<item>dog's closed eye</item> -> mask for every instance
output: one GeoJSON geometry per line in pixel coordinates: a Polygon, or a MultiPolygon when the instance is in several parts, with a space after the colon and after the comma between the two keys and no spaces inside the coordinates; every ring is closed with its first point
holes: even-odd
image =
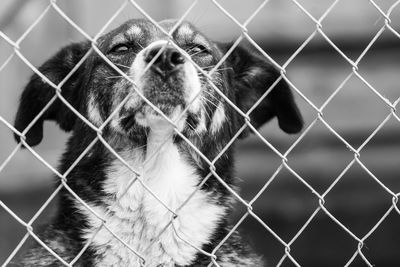
{"type": "Polygon", "coordinates": [[[111,53],[121,53],[128,52],[132,47],[127,44],[118,44],[111,48],[112,49],[108,52],[111,53]]]}
{"type": "Polygon", "coordinates": [[[194,44],[189,48],[188,52],[190,56],[193,56],[191,57],[198,55],[196,56],[209,55],[211,53],[210,51],[205,45],[201,44],[194,44]]]}

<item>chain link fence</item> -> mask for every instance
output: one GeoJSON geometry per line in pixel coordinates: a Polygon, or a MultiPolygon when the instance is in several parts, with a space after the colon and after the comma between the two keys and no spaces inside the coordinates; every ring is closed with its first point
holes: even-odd
{"type": "MultiPolygon", "coordinates": [[[[245,119],[245,123],[230,142],[222,149],[216,158],[209,159],[181,133],[175,127],[175,131],[209,166],[209,172],[197,189],[181,205],[178,209],[173,210],[148,188],[142,178],[140,171],[133,168],[109,145],[102,135],[103,129],[124,104],[130,95],[123,100],[112,114],[100,127],[96,127],[76,110],[72,106],[61,94],[61,87],[83,63],[91,53],[96,53],[118,73],[134,84],[132,80],[106,57],[97,47],[97,40],[128,5],[135,8],[169,38],[170,44],[181,50],[173,41],[172,33],[188,15],[195,10],[199,0],[192,2],[190,6],[181,16],[173,29],[167,33],[137,2],[130,0],[125,1],[94,37],[88,34],[63,11],[55,0],[50,0],[48,5],[26,31],[16,41],[0,30],[0,36],[13,50],[4,62],[0,62],[0,73],[4,70],[12,59],[16,57],[23,61],[29,68],[53,88],[56,93],[40,114],[34,119],[24,131],[20,132],[14,128],[10,122],[0,116],[0,122],[20,137],[20,141],[4,161],[0,165],[0,176],[2,171],[22,147],[26,147],[35,157],[59,179],[58,185],[52,194],[30,220],[25,221],[0,199],[0,207],[15,219],[15,222],[26,228],[26,234],[1,266],[7,266],[14,258],[29,237],[33,238],[61,262],[66,266],[73,266],[90,245],[91,239],[71,262],[67,262],[54,252],[37,236],[33,224],[42,213],[55,198],[62,188],[69,190],[70,194],[102,222],[100,228],[108,228],[107,221],[88,206],[67,184],[68,175],[95,144],[100,142],[135,175],[129,184],[139,183],[163,205],[171,214],[171,220],[166,223],[165,229],[171,227],[178,238],[210,258],[210,266],[219,266],[216,253],[221,246],[243,222],[247,217],[252,217],[283,246],[282,255],[276,266],[283,266],[287,261],[297,266],[301,265],[291,251],[292,244],[301,236],[318,214],[324,213],[356,242],[352,256],[347,261],[345,266],[349,266],[359,257],[368,266],[374,266],[365,253],[365,243],[391,213],[400,215],[398,201],[400,193],[394,191],[382,182],[361,160],[362,151],[390,119],[400,122],[396,109],[400,99],[391,102],[359,72],[359,63],[384,33],[389,33],[400,40],[400,33],[391,25],[391,15],[394,9],[400,6],[400,1],[396,1],[387,9],[383,10],[377,2],[372,0],[367,1],[380,15],[383,21],[382,26],[370,40],[361,53],[354,61],[346,55],[324,31],[324,21],[340,1],[333,1],[320,17],[315,17],[298,0],[290,0],[300,11],[304,13],[315,26],[315,30],[308,36],[284,64],[278,64],[252,37],[248,31],[248,26],[262,9],[266,9],[268,1],[263,1],[243,23],[239,21],[221,4],[216,0],[211,1],[223,14],[237,26],[241,33],[221,60],[210,72],[206,72],[189,59],[204,76],[210,78],[212,73],[218,69],[236,47],[243,41],[247,41],[276,67],[280,72],[280,76],[250,110],[244,113],[222,93],[216,85],[212,85],[213,89],[238,113],[245,119]],[[225,238],[211,251],[205,251],[191,243],[190,239],[181,234],[174,225],[174,221],[178,218],[180,209],[188,203],[196,192],[212,175],[247,209],[244,215],[238,220],[225,238]],[[56,11],[67,23],[91,42],[91,48],[70,73],[58,84],[54,84],[33,65],[21,51],[20,47],[26,38],[47,14],[51,10],[56,11]],[[97,137],[76,160],[65,173],[61,173],[25,142],[25,135],[40,117],[57,99],[61,100],[75,115],[97,133],[97,137]],[[368,232],[362,235],[355,234],[327,208],[326,197],[354,164],[365,170],[369,177],[381,187],[392,200],[385,212],[368,232]],[[219,176],[214,164],[231,146],[244,129],[249,129],[280,158],[281,162],[271,177],[266,177],[264,185],[250,201],[244,199],[219,176]],[[288,149],[282,153],[253,126],[249,115],[270,92],[280,80],[285,80],[299,98],[303,99],[313,111],[314,118],[288,149]],[[282,170],[288,171],[312,193],[318,206],[295,234],[289,239],[283,238],[258,215],[253,208],[254,204],[275,179],[282,170]],[[321,123],[348,148],[353,155],[353,158],[325,191],[320,193],[301,175],[292,168],[288,157],[292,151],[308,134],[317,122],[321,123]],[[360,80],[387,109],[387,115],[371,134],[357,147],[351,145],[324,117],[324,110],[352,77],[360,80]],[[322,37],[350,66],[351,70],[345,78],[322,105],[317,105],[287,76],[287,68],[292,62],[310,43],[317,36],[322,37]]],[[[143,265],[146,259],[126,242],[123,236],[110,233],[140,259],[143,265]]],[[[147,103],[170,123],[175,124],[149,101],[142,96],[147,103]]],[[[153,60],[147,68],[155,61],[153,60]]]]}

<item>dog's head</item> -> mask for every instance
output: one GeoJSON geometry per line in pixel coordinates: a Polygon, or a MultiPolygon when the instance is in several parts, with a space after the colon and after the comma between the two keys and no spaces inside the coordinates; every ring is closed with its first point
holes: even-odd
{"type": "MultiPolygon", "coordinates": [[[[232,106],[232,103],[245,113],[250,109],[280,76],[279,71],[272,67],[264,57],[243,47],[237,47],[216,71],[208,73],[221,59],[228,50],[231,45],[216,43],[210,40],[189,23],[183,22],[172,34],[176,46],[168,42],[168,38],[155,26],[147,20],[130,20],[100,38],[96,45],[106,58],[101,57],[94,49],[89,42],[75,43],[65,47],[40,67],[39,71],[57,86],[69,74],[88,51],[92,50],[82,63],[65,82],[61,88],[61,95],[66,101],[95,126],[99,126],[106,122],[103,134],[111,136],[119,135],[135,142],[144,142],[148,131],[163,132],[172,132],[173,128],[165,117],[176,123],[177,129],[190,138],[208,139],[223,136],[229,140],[246,121],[232,106]],[[116,67],[125,74],[129,79],[117,71],[116,67]],[[204,71],[206,75],[201,72],[198,67],[204,71]],[[165,116],[159,115],[160,110],[165,116]],[[115,66],[109,66],[111,61],[115,66]]],[[[23,131],[38,114],[42,113],[39,118],[26,134],[26,143],[33,146],[42,141],[44,120],[55,120],[63,130],[70,131],[83,124],[80,118],[64,103],[57,97],[43,113],[43,109],[55,95],[55,90],[38,75],[33,75],[22,95],[15,123],[16,130],[23,131]]],[[[288,85],[282,79],[249,115],[251,124],[257,128],[276,116],[281,129],[288,133],[295,133],[301,130],[302,120],[288,85]]],[[[168,32],[175,25],[176,21],[164,21],[159,24],[168,32]]],[[[247,128],[240,136],[244,136],[251,130],[247,128]]]]}

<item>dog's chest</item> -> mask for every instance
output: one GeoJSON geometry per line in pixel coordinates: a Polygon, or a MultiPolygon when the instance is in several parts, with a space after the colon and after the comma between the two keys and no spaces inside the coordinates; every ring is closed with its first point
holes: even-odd
{"type": "MultiPolygon", "coordinates": [[[[110,211],[108,215],[104,207],[95,206],[91,207],[106,219],[107,229],[103,226],[93,239],[92,245],[99,256],[96,263],[99,266],[140,266],[139,259],[133,251],[142,256],[146,262],[146,266],[163,266],[188,265],[194,260],[199,248],[210,240],[218,221],[224,214],[224,208],[213,203],[208,194],[199,190],[192,197],[182,208],[177,211],[178,217],[171,223],[173,215],[161,202],[161,201],[172,210],[178,209],[190,196],[195,190],[201,178],[195,173],[195,169],[184,160],[175,145],[171,143],[166,145],[159,151],[157,156],[147,161],[144,167],[143,181],[149,189],[147,189],[137,180],[126,190],[135,175],[120,162],[116,160],[110,169],[104,188],[106,192],[116,195],[120,200],[115,204],[110,203],[110,211]],[[124,245],[118,238],[129,245],[131,249],[124,245]],[[149,188],[155,196],[150,193],[149,188]]],[[[92,226],[84,237],[89,239],[100,225],[99,220],[85,211],[92,226]]],[[[140,156],[133,160],[127,160],[134,169],[141,164],[140,156]]]]}

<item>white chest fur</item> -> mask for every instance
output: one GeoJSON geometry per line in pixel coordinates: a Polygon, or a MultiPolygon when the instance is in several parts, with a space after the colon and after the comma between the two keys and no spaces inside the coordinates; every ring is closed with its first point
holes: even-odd
{"type": "MultiPolygon", "coordinates": [[[[90,206],[105,219],[108,228],[141,255],[146,259],[146,266],[162,266],[187,265],[193,261],[198,251],[187,243],[200,248],[204,244],[208,242],[218,221],[225,212],[224,208],[215,204],[207,193],[199,190],[179,211],[174,223],[165,229],[172,217],[171,213],[137,181],[133,184],[125,194],[120,198],[121,194],[125,191],[134,174],[119,161],[115,160],[110,169],[103,189],[121,199],[111,209],[109,215],[105,214],[110,207],[90,206]]],[[[155,157],[144,162],[138,153],[123,156],[133,168],[143,167],[143,182],[169,207],[174,211],[192,194],[201,178],[195,172],[194,168],[188,164],[171,141],[164,146],[155,157]]],[[[139,266],[138,257],[116,238],[104,226],[93,238],[92,244],[100,255],[97,266],[139,266]]],[[[92,227],[85,235],[86,239],[90,239],[100,225],[100,221],[88,211],[84,210],[92,227]]],[[[148,155],[152,154],[153,147],[148,147],[148,155]]],[[[158,145],[153,148],[158,149],[158,145]]]]}

